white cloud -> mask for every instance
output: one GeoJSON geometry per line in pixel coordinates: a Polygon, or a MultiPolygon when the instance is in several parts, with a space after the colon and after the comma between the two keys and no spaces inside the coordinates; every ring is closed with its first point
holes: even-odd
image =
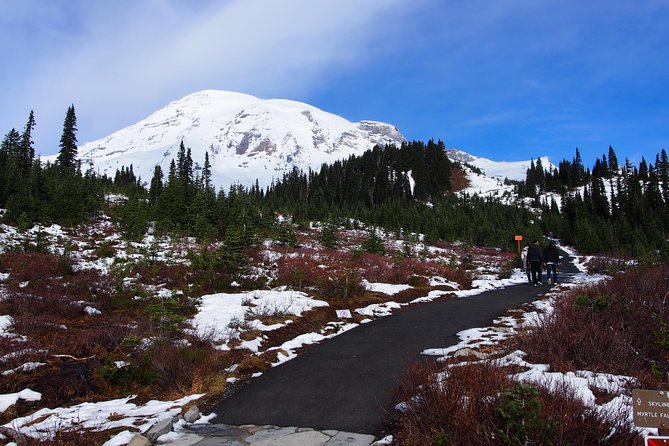
{"type": "MultiPolygon", "coordinates": [[[[345,70],[379,56],[374,53],[389,50],[385,42],[393,39],[383,31],[389,22],[397,22],[411,7],[408,0],[392,0],[361,2],[353,0],[236,0],[208,2],[183,2],[175,0],[151,0],[139,2],[77,2],[68,6],[72,17],[57,8],[36,18],[17,13],[15,19],[19,21],[34,20],[25,27],[40,29],[39,42],[16,42],[32,48],[33,59],[30,63],[29,75],[19,79],[3,74],[4,83],[13,83],[9,102],[25,108],[25,118],[11,125],[21,128],[30,108],[35,110],[38,123],[36,131],[37,149],[44,154],[54,153],[67,106],[73,102],[77,111],[80,142],[103,136],[137,121],[168,102],[198,90],[213,88],[245,92],[265,97],[293,97],[305,94],[323,83],[330,70],[345,70]]],[[[0,107],[0,122],[4,124],[8,112],[0,107]]]]}

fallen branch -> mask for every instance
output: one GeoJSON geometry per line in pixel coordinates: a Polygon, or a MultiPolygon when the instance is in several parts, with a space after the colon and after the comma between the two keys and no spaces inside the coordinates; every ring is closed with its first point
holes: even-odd
{"type": "Polygon", "coordinates": [[[91,359],[95,358],[95,354],[88,357],[80,358],[67,354],[56,354],[50,356],[61,359],[65,358],[66,359],[70,359],[79,362],[84,362],[90,359],[91,359]]]}
{"type": "Polygon", "coordinates": [[[23,434],[13,429],[8,427],[0,426],[0,434],[4,435],[4,436],[9,438],[15,442],[19,446],[27,446],[28,442],[27,437],[23,434]]]}

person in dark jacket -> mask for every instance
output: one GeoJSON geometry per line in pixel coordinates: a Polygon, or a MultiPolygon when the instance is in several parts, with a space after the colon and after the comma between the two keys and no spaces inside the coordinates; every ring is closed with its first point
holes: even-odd
{"type": "Polygon", "coordinates": [[[561,259],[560,258],[560,253],[555,243],[556,242],[551,241],[548,246],[544,249],[543,254],[543,259],[546,267],[547,275],[547,279],[550,283],[552,278],[552,284],[557,284],[558,280],[558,270],[561,259]]]}
{"type": "Polygon", "coordinates": [[[543,260],[541,248],[538,240],[534,240],[530,246],[527,255],[527,259],[529,263],[532,277],[532,282],[534,286],[542,285],[541,278],[542,272],[541,274],[543,260]]]}

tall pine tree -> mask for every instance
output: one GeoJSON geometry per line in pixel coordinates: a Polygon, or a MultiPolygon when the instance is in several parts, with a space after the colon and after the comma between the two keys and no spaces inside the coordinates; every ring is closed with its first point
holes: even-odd
{"type": "Polygon", "coordinates": [[[74,106],[72,105],[68,108],[63,128],[63,132],[60,141],[60,150],[57,159],[57,163],[61,170],[61,172],[74,172],[77,165],[77,142],[76,133],[77,129],[76,124],[76,116],[74,106]]]}

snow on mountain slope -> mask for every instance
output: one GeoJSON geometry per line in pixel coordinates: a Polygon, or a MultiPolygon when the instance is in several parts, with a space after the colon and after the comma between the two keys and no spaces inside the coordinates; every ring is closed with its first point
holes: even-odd
{"type": "Polygon", "coordinates": [[[487,196],[500,199],[504,202],[509,202],[514,200],[517,196],[514,192],[514,185],[505,185],[502,179],[490,177],[484,174],[480,174],[465,166],[464,168],[465,174],[469,182],[469,186],[461,191],[460,193],[471,195],[487,196]]]}
{"type": "MultiPolygon", "coordinates": [[[[466,152],[454,149],[448,149],[447,153],[450,159],[472,165],[482,170],[485,176],[503,181],[506,178],[513,180],[525,180],[527,171],[530,167],[532,160],[508,162],[506,161],[493,161],[486,158],[474,156],[466,152]]],[[[547,156],[542,156],[541,159],[542,166],[546,169],[551,169],[555,167],[547,156]]]]}
{"type": "Polygon", "coordinates": [[[261,186],[268,185],[296,167],[302,169],[319,169],[322,164],[361,154],[377,145],[400,144],[405,141],[398,129],[389,124],[372,121],[352,122],[304,103],[280,99],[264,100],[245,94],[216,90],[207,90],[192,94],[171,103],[139,122],[98,140],[79,146],[79,156],[85,167],[92,166],[97,171],[113,177],[117,169],[133,164],[133,170],[145,183],[151,180],[155,165],[160,164],[166,179],[170,161],[176,158],[181,139],[191,150],[196,169],[202,169],[207,151],[212,165],[212,182],[218,187],[227,187],[234,183],[249,185],[257,180],[261,186]]]}
{"type": "MultiPolygon", "coordinates": [[[[452,160],[467,164],[462,166],[470,185],[459,192],[463,194],[491,197],[507,204],[519,203],[520,198],[514,193],[514,186],[504,184],[504,179],[517,180],[525,180],[527,171],[531,164],[531,160],[524,161],[506,162],[493,161],[489,159],[475,156],[463,151],[455,149],[447,149],[447,155],[452,160]],[[468,165],[480,169],[483,173],[478,173],[472,170],[468,165]]],[[[555,167],[547,156],[540,157],[543,168],[550,169],[555,167]]],[[[527,203],[532,202],[528,198],[527,203]]]]}

